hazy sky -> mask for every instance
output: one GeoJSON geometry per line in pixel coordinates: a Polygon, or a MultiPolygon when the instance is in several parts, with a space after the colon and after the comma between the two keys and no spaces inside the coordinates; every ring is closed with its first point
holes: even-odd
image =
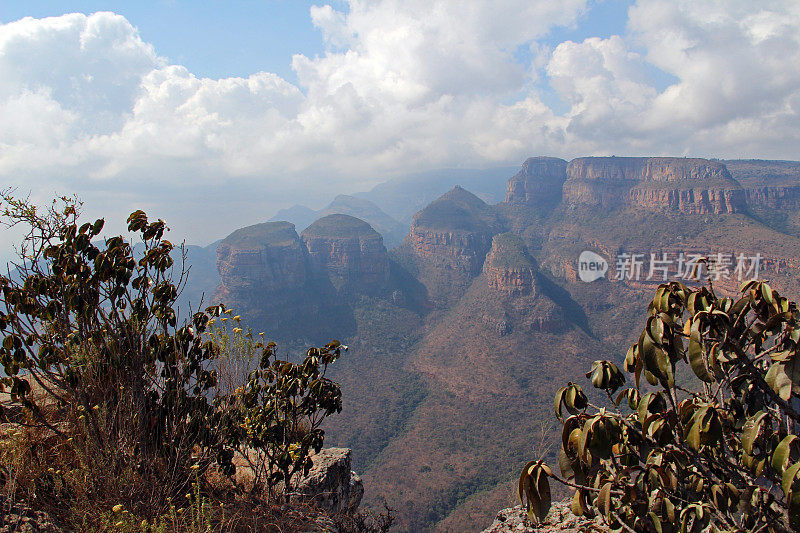
{"type": "MultiPolygon", "coordinates": [[[[14,186],[40,201],[57,193],[78,192],[91,216],[105,215],[112,230],[132,209],[141,208],[171,223],[174,238],[207,243],[242,225],[266,220],[280,207],[299,202],[319,207],[336,193],[362,191],[391,175],[443,167],[481,167],[519,164],[530,155],[678,155],[800,159],[800,2],[671,0],[604,1],[566,0],[347,0],[327,4],[286,0],[235,2],[191,2],[7,1],[0,3],[0,185],[14,186]]],[[[3,230],[0,248],[12,237],[3,230]]]]}

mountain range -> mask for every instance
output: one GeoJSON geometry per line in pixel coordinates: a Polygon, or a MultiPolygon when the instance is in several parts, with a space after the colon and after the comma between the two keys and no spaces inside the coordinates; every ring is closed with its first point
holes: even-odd
{"type": "Polygon", "coordinates": [[[753,275],[754,259],[759,259],[759,274],[792,299],[800,295],[800,162],[652,157],[588,157],[568,160],[533,156],[518,169],[472,175],[452,173],[461,183],[428,198],[446,179],[427,187],[425,179],[392,182],[357,197],[341,196],[320,212],[296,208],[279,214],[290,221],[275,220],[237,230],[216,245],[217,281],[209,264],[211,249],[189,249],[193,272],[201,275],[206,295],[235,309],[250,326],[276,341],[288,355],[337,337],[351,348],[332,370],[344,393],[344,409],[327,427],[326,443],[353,448],[354,466],[366,485],[365,505],[379,508],[382,502],[397,510],[399,531],[469,531],[488,526],[495,511],[514,502],[513,481],[524,462],[542,456],[554,463],[558,432],[551,408],[554,391],[571,379],[585,385],[582,375],[596,359],[620,360],[637,335],[653,292],[665,275],[693,285],[690,266],[701,256],[713,257],[715,290],[732,295],[738,286],[737,273],[753,275]],[[583,281],[582,252],[591,252],[608,266],[604,277],[590,283],[583,281]],[[503,198],[486,193],[503,187],[503,198]],[[481,196],[469,191],[470,184],[479,185],[481,196]]]}

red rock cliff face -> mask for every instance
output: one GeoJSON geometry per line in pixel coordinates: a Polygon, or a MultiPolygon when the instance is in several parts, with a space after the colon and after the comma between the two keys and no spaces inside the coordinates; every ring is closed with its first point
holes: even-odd
{"type": "Polygon", "coordinates": [[[744,208],[743,191],[739,189],[705,189],[701,188],[684,190],[670,189],[648,189],[635,187],[628,192],[627,201],[634,205],[645,207],[661,208],[671,211],[677,211],[688,214],[709,214],[732,213],[741,212],[744,208]]]}
{"type": "Polygon", "coordinates": [[[747,204],[754,207],[777,209],[800,209],[800,185],[794,186],[764,186],[746,187],[745,192],[747,204]]]}
{"type": "Polygon", "coordinates": [[[626,207],[645,207],[692,214],[732,213],[744,210],[746,205],[744,192],[739,184],[732,178],[723,164],[705,159],[588,157],[575,159],[566,166],[567,179],[563,189],[564,202],[576,205],[593,205],[608,208],[626,207]]]}
{"type": "Polygon", "coordinates": [[[211,300],[221,302],[242,316],[246,323],[257,331],[261,329],[271,331],[274,338],[290,339],[303,334],[303,329],[315,315],[318,303],[312,285],[312,278],[307,253],[292,224],[285,222],[271,222],[243,228],[232,233],[217,246],[217,267],[221,281],[211,300]]]}
{"type": "Polygon", "coordinates": [[[440,269],[459,272],[472,276],[479,274],[494,234],[498,232],[499,225],[489,207],[481,200],[462,188],[456,187],[414,216],[408,240],[416,256],[429,266],[440,269]]]}
{"type": "Polygon", "coordinates": [[[385,287],[389,279],[389,260],[381,235],[360,219],[346,215],[335,214],[319,219],[302,233],[301,237],[308,251],[311,263],[316,273],[328,277],[336,289],[340,290],[344,288],[362,291],[373,291],[385,287]]]}
{"type": "Polygon", "coordinates": [[[474,276],[480,272],[491,238],[491,234],[481,233],[469,233],[461,231],[445,231],[416,226],[412,226],[409,238],[410,243],[418,257],[424,260],[431,266],[442,269],[460,272],[474,276]]]}
{"type": "Polygon", "coordinates": [[[501,292],[511,295],[533,295],[536,291],[535,273],[534,262],[525,249],[521,239],[509,233],[504,233],[494,237],[491,250],[487,255],[483,268],[483,272],[486,277],[489,287],[501,292]]]}
{"type": "Polygon", "coordinates": [[[563,159],[548,157],[533,157],[525,161],[520,172],[508,180],[506,202],[510,203],[543,206],[552,206],[558,204],[562,198],[562,188],[566,178],[566,170],[567,162],[563,159]]]}

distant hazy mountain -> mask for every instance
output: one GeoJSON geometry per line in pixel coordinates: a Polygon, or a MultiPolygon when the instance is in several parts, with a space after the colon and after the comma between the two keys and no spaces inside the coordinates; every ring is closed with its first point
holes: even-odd
{"type": "Polygon", "coordinates": [[[413,215],[457,185],[464,187],[489,204],[495,204],[505,200],[507,180],[518,171],[519,167],[499,167],[488,169],[441,169],[397,177],[376,186],[368,192],[358,193],[354,196],[370,200],[394,218],[410,225],[413,215]]]}
{"type": "Polygon", "coordinates": [[[319,217],[316,211],[304,205],[296,205],[279,211],[267,221],[272,222],[285,221],[294,224],[297,231],[301,231],[307,227],[319,217]]]}
{"type": "Polygon", "coordinates": [[[338,195],[329,205],[318,211],[313,210],[305,206],[297,205],[280,211],[269,221],[287,221],[294,224],[298,232],[302,231],[315,221],[328,215],[337,214],[349,215],[363,220],[369,223],[376,231],[382,235],[386,246],[391,249],[400,243],[408,230],[408,226],[401,223],[388,215],[375,204],[367,199],[344,195],[338,195]]]}

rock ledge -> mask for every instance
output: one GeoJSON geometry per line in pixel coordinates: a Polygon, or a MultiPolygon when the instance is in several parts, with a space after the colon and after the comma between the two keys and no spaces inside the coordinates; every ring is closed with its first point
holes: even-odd
{"type": "Polygon", "coordinates": [[[576,516],[571,513],[569,501],[553,502],[550,511],[544,521],[536,527],[530,525],[524,508],[520,506],[505,509],[499,512],[492,524],[481,533],[547,533],[552,532],[575,533],[585,530],[592,525],[595,531],[607,531],[600,517],[591,519],[576,516]]]}

